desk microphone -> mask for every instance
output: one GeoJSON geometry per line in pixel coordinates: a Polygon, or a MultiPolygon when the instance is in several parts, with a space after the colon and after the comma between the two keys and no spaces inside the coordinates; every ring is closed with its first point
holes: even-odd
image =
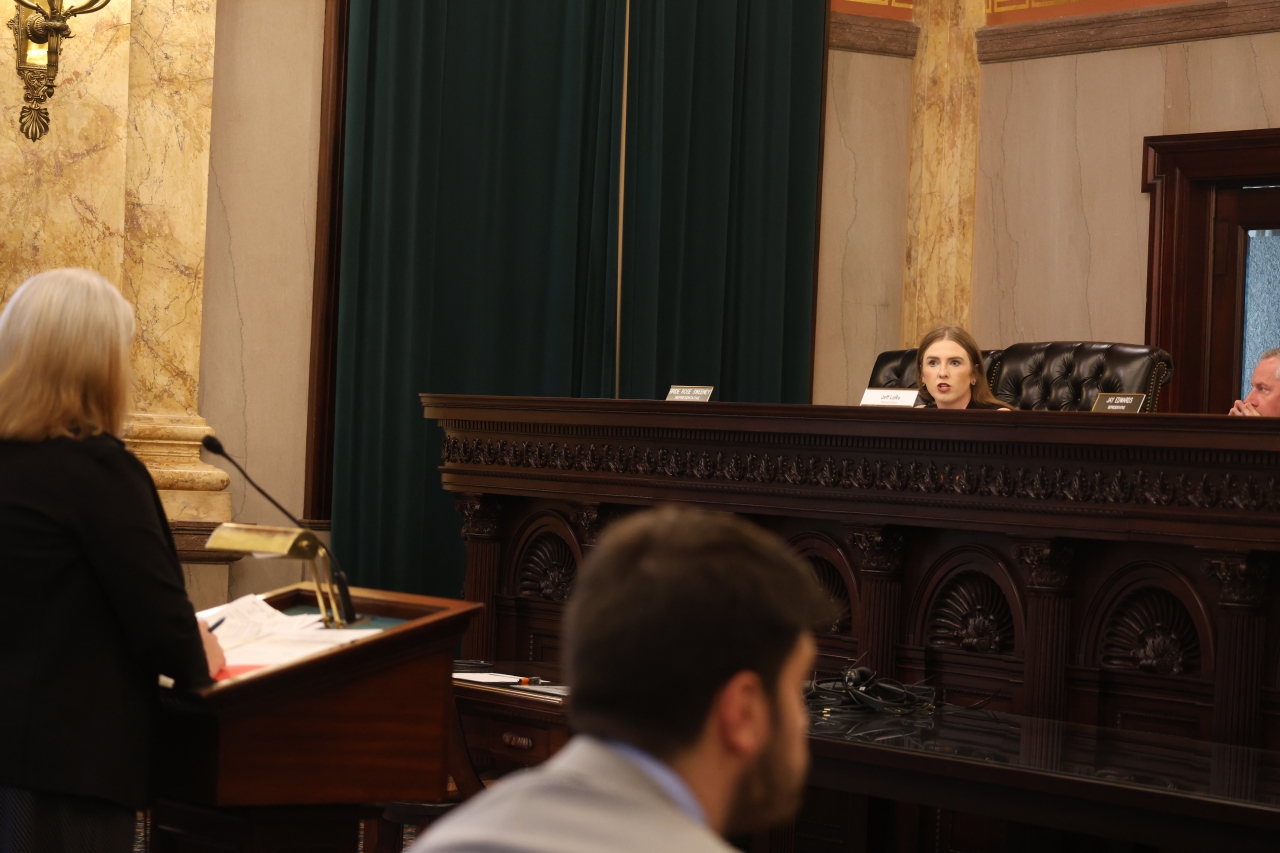
{"type": "MultiPolygon", "coordinates": [[[[219,439],[212,435],[205,435],[201,443],[204,449],[227,460],[259,494],[265,498],[297,527],[307,530],[311,530],[294,516],[270,495],[249,476],[243,467],[226,452],[219,439]]],[[[338,588],[339,602],[342,609],[343,621],[349,626],[357,618],[351,598],[347,578],[340,566],[336,556],[331,549],[326,549],[332,568],[333,581],[338,588]]]]}

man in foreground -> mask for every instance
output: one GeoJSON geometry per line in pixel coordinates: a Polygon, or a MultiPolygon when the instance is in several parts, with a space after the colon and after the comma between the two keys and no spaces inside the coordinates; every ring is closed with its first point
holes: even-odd
{"type": "Polygon", "coordinates": [[[1265,351],[1260,357],[1251,380],[1252,390],[1243,400],[1237,400],[1228,414],[1233,416],[1264,417],[1280,417],[1280,348],[1265,351]]]}
{"type": "Polygon", "coordinates": [[[557,756],[540,767],[503,780],[433,826],[416,847],[414,853],[632,851],[729,851],[723,836],[762,830],[792,818],[798,808],[808,765],[808,718],[803,693],[816,654],[812,630],[829,619],[829,606],[806,565],[772,535],[731,516],[670,508],[640,513],[610,528],[585,562],[568,608],[565,636],[571,724],[578,734],[557,756]]]}

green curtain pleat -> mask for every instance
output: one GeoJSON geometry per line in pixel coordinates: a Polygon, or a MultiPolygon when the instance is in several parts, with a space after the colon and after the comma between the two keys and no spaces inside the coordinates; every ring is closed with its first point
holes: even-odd
{"type": "Polygon", "coordinates": [[[353,0],[351,9],[339,314],[333,522],[333,544],[350,576],[363,585],[454,596],[461,594],[464,565],[460,521],[438,475],[441,432],[422,415],[420,392],[612,397],[615,305],[614,271],[624,0],[538,0],[353,0]]]}
{"type": "Polygon", "coordinates": [[[622,344],[622,397],[662,398],[671,384],[716,385],[716,400],[807,403],[811,398],[812,337],[825,0],[633,0],[629,87],[622,344]]]}
{"type": "MultiPolygon", "coordinates": [[[[441,432],[422,417],[419,392],[612,397],[614,390],[617,187],[625,0],[351,0],[339,313],[333,521],[333,546],[353,580],[363,585],[445,595],[460,595],[465,565],[459,518],[438,477],[441,432]]],[[[632,0],[622,396],[661,398],[670,384],[714,384],[720,400],[809,401],[824,0],[632,0]]]]}

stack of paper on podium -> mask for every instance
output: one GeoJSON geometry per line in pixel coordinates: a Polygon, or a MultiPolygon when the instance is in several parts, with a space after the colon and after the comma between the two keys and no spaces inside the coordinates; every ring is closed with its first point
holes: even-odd
{"type": "Polygon", "coordinates": [[[198,615],[216,628],[214,632],[226,655],[226,668],[217,676],[220,680],[264,667],[291,663],[318,653],[381,633],[379,628],[325,629],[320,613],[287,615],[274,608],[257,595],[246,595],[228,604],[202,611],[198,615]]]}

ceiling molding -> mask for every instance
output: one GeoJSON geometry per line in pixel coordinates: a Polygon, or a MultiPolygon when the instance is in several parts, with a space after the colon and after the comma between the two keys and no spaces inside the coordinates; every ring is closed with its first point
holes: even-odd
{"type": "Polygon", "coordinates": [[[1168,44],[1280,31],[1280,0],[1210,0],[1206,2],[1188,2],[1103,13],[984,27],[977,33],[978,55],[980,63],[992,63],[1168,44]]]}
{"type": "Polygon", "coordinates": [[[913,22],[835,12],[831,12],[828,45],[829,49],[909,58],[915,57],[920,29],[913,22]]]}

